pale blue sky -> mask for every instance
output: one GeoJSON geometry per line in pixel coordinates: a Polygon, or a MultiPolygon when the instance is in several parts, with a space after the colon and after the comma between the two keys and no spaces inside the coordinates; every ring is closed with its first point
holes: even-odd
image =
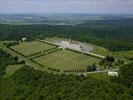
{"type": "Polygon", "coordinates": [[[132,13],[133,15],[133,0],[0,0],[0,13],[115,13],[119,14],[124,13],[132,13]]]}

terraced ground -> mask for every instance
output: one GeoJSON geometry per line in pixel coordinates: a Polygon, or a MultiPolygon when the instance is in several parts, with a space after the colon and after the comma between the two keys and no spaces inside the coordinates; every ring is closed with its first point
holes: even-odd
{"type": "Polygon", "coordinates": [[[40,42],[36,41],[32,41],[34,42],[25,42],[21,43],[18,45],[12,46],[11,48],[20,53],[26,56],[29,56],[38,52],[42,52],[49,49],[55,48],[55,46],[40,42]]]}
{"type": "MultiPolygon", "coordinates": [[[[45,41],[51,42],[52,43],[58,41],[58,38],[54,37],[56,38],[48,38],[44,40],[44,42],[41,42],[37,41],[29,42],[20,43],[19,45],[11,46],[11,48],[15,50],[16,52],[12,52],[12,50],[8,50],[9,48],[5,51],[11,52],[12,55],[16,56],[16,53],[18,52],[18,55],[20,53],[26,56],[22,59],[26,59],[26,63],[31,64],[29,65],[35,66],[36,69],[38,69],[38,67],[42,70],[49,68],[56,69],[61,71],[68,70],[74,72],[76,70],[84,70],[86,69],[88,65],[90,65],[94,63],[96,63],[97,66],[99,66],[98,63],[100,59],[79,53],[73,51],[67,50],[62,50],[53,45],[51,45],[47,43],[45,43],[45,41]]],[[[133,53],[132,51],[114,52],[109,51],[106,49],[102,47],[95,46],[91,44],[88,45],[92,45],[94,49],[93,50],[92,52],[97,54],[110,55],[114,56],[117,59],[125,59],[126,57],[126,56],[131,58],[133,53]]],[[[130,61],[126,60],[125,60],[127,64],[130,61]]],[[[59,38],[59,40],[61,39],[63,38],[59,38]]],[[[21,58],[21,57],[17,56],[20,58],[21,58]]],[[[102,67],[101,65],[100,67],[102,67]]]]}
{"type": "MultiPolygon", "coordinates": [[[[85,43],[93,47],[93,50],[90,52],[104,56],[111,55],[109,56],[113,56],[117,59],[120,59],[125,61],[126,63],[130,63],[131,61],[127,58],[129,58],[133,59],[133,50],[127,51],[120,51],[114,52],[110,51],[103,47],[98,46],[93,44],[85,43]]],[[[70,41],[69,40],[64,38],[53,37],[51,38],[46,38],[45,40],[52,43],[64,40],[66,41],[70,41]]]]}
{"type": "Polygon", "coordinates": [[[75,52],[68,50],[59,50],[61,51],[57,51],[53,53],[42,56],[38,58],[34,59],[34,61],[38,62],[38,63],[47,67],[52,68],[63,70],[69,70],[82,69],[86,69],[87,66],[94,63],[98,64],[99,60],[99,59],[89,56],[75,52]]]}
{"type": "MultiPolygon", "coordinates": [[[[44,42],[35,41],[31,42],[24,42],[17,45],[12,46],[9,48],[3,45],[2,40],[0,43],[0,48],[2,48],[13,56],[19,56],[17,57],[21,60],[25,60],[26,64],[27,64],[34,67],[36,69],[38,69],[51,72],[59,72],[56,70],[60,70],[62,72],[81,72],[86,69],[88,65],[90,65],[94,63],[96,63],[96,65],[102,68],[103,67],[98,65],[100,59],[87,55],[69,50],[64,50],[60,49],[53,45],[46,43],[46,41],[53,43],[53,42],[60,41],[63,39],[61,38],[59,38],[59,40],[55,37],[56,38],[48,38],[44,40],[44,42]],[[23,56],[24,54],[26,56],[23,56]],[[22,53],[23,55],[21,55],[22,53]],[[10,49],[11,48],[13,49],[10,49]],[[18,52],[15,52],[16,51],[18,52]]],[[[102,47],[97,46],[90,44],[88,44],[93,46],[93,50],[92,52],[97,54],[110,55],[114,56],[117,59],[125,59],[126,63],[130,62],[125,58],[132,58],[133,56],[132,57],[133,52],[131,51],[130,51],[112,52],[102,47]]]]}

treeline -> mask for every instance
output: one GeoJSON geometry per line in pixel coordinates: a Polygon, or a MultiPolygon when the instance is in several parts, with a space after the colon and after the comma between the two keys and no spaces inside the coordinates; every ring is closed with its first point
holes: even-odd
{"type": "Polygon", "coordinates": [[[0,50],[0,76],[4,75],[5,73],[6,67],[10,64],[14,63],[14,59],[12,59],[10,55],[5,52],[1,49],[0,50]]]}
{"type": "Polygon", "coordinates": [[[52,68],[53,67],[48,67],[47,69],[58,72],[60,72],[60,69],[52,68]]]}
{"type": "Polygon", "coordinates": [[[8,46],[6,47],[17,53],[26,58],[27,56],[19,52],[8,46]]]}
{"type": "Polygon", "coordinates": [[[29,59],[34,59],[38,58],[42,56],[44,56],[48,54],[49,54],[62,50],[61,48],[53,48],[51,49],[45,50],[41,52],[41,51],[37,53],[33,54],[27,57],[31,58],[29,59]]]}
{"type": "Polygon", "coordinates": [[[4,75],[6,73],[6,69],[8,65],[17,64],[23,64],[26,62],[22,61],[18,61],[18,57],[13,57],[9,54],[1,49],[0,50],[0,77],[4,75]]]}
{"type": "Polygon", "coordinates": [[[58,46],[52,43],[44,41],[38,40],[36,40],[36,41],[48,44],[48,45],[52,45],[56,47],[58,47],[58,46]]]}
{"type": "Polygon", "coordinates": [[[62,26],[58,25],[57,26],[51,25],[2,25],[1,23],[0,28],[0,36],[1,34],[0,40],[19,40],[23,37],[27,37],[30,40],[39,39],[43,39],[47,37],[51,37],[55,36],[69,38],[71,35],[72,39],[73,39],[81,41],[86,42],[92,43],[97,45],[102,46],[110,50],[115,51],[129,50],[133,50],[133,26],[133,19],[123,19],[113,21],[115,20],[94,21],[83,23],[85,24],[70,26],[72,25],[66,25],[62,26]]]}
{"type": "MultiPolygon", "coordinates": [[[[126,85],[127,87],[132,88],[133,91],[133,76],[132,78],[133,74],[133,63],[128,63],[130,64],[125,64],[121,66],[119,72],[119,76],[117,77],[111,77],[111,79],[113,82],[117,82],[117,83],[126,85]]],[[[132,93],[133,93],[133,92],[132,91],[132,93]]]]}
{"type": "Polygon", "coordinates": [[[87,71],[84,69],[65,69],[67,70],[63,70],[63,72],[81,72],[82,73],[87,71]]]}
{"type": "Polygon", "coordinates": [[[12,76],[7,79],[2,79],[1,81],[0,79],[2,88],[0,88],[1,94],[0,92],[0,96],[1,100],[9,100],[13,99],[18,100],[71,100],[69,99],[74,100],[132,100],[133,98],[133,94],[132,96],[133,90],[131,89],[126,87],[126,86],[112,82],[108,82],[91,78],[92,77],[86,77],[82,75],[63,75],[65,74],[57,75],[51,73],[43,72],[39,71],[27,66],[24,67],[23,67],[19,70],[12,76]]]}
{"type": "Polygon", "coordinates": [[[28,56],[25,57],[29,57],[33,59],[36,58],[37,58],[44,55],[49,54],[53,52],[55,52],[59,50],[58,48],[54,47],[55,48],[51,48],[47,50],[40,51],[36,53],[32,54],[28,56]]]}
{"type": "MultiPolygon", "coordinates": [[[[25,65],[25,66],[15,72],[12,76],[7,78],[1,77],[0,80],[0,99],[3,100],[54,100],[71,100],[69,99],[76,100],[133,100],[133,72],[133,63],[129,64],[127,64],[120,67],[119,76],[120,77],[111,77],[111,78],[110,82],[101,80],[93,79],[92,77],[81,75],[75,75],[55,74],[41,71],[33,69],[34,68],[25,65]]],[[[8,64],[13,64],[18,61],[17,57],[13,58],[8,54],[0,49],[0,68],[4,66],[4,71],[8,64]]]]}

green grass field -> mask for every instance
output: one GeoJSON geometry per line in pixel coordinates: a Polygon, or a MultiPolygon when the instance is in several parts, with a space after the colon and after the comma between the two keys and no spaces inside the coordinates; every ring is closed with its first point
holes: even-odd
{"type": "MultiPolygon", "coordinates": [[[[95,63],[98,65],[98,63],[100,59],[97,59],[97,58],[82,54],[72,51],[68,50],[58,50],[60,51],[53,52],[49,54],[43,55],[37,58],[33,59],[36,62],[44,66],[45,67],[49,68],[60,69],[61,71],[66,70],[85,70],[87,66],[92,64],[95,63]]],[[[34,42],[25,42],[18,44],[20,45],[11,46],[11,48],[20,53],[26,56],[29,56],[38,52],[44,51],[47,50],[54,48],[55,48],[55,46],[40,42],[36,41],[32,41],[34,42]]]]}
{"type": "MultiPolygon", "coordinates": [[[[104,56],[111,55],[109,56],[113,56],[117,59],[125,60],[126,64],[127,63],[131,62],[126,58],[132,58],[133,56],[133,50],[129,51],[122,51],[114,52],[110,51],[103,47],[98,46],[93,44],[85,43],[93,47],[93,50],[90,52],[94,53],[104,56]]],[[[47,38],[45,39],[46,41],[54,43],[54,42],[59,41],[65,40],[66,41],[70,41],[68,39],[62,38],[55,37],[51,38],[47,38]]]]}
{"type": "MultiPolygon", "coordinates": [[[[3,46],[2,42],[0,42],[0,47],[7,51],[9,53],[13,55],[14,56],[18,56],[21,60],[25,59],[26,63],[27,63],[33,66],[37,69],[46,70],[50,70],[46,68],[58,69],[61,71],[68,70],[72,71],[73,70],[84,70],[86,69],[88,65],[92,65],[95,62],[98,67],[102,67],[98,65],[100,59],[86,55],[72,51],[68,50],[60,50],[52,52],[49,54],[48,54],[42,51],[48,50],[48,51],[53,48],[55,48],[55,46],[47,44],[48,43],[43,43],[38,41],[34,41],[32,42],[25,42],[18,44],[20,45],[11,46],[11,48],[15,50],[17,52],[15,52],[12,50],[3,46]],[[33,55],[32,54],[36,54],[35,56],[37,56],[34,60],[34,57],[30,59],[33,55]],[[24,55],[27,57],[22,57],[19,53],[24,55]],[[37,54],[38,52],[42,52],[38,54],[37,54]],[[37,55],[41,55],[42,56],[39,56],[37,55]]],[[[101,47],[94,45],[88,43],[88,45],[89,45],[93,46],[93,50],[91,52],[98,54],[105,55],[105,56],[107,55],[114,56],[116,60],[117,59],[124,59],[125,62],[126,60],[126,63],[130,62],[124,58],[127,57],[133,57],[133,51],[129,51],[115,52],[108,51],[108,50],[102,47],[101,47]]],[[[57,41],[61,41],[63,39],[61,38],[55,37],[53,38],[47,38],[43,41],[47,41],[52,43],[57,41]]]]}
{"type": "Polygon", "coordinates": [[[36,41],[32,41],[34,42],[25,42],[21,43],[18,45],[12,46],[11,48],[26,56],[29,56],[38,52],[44,51],[55,47],[55,46],[40,42],[36,41]]]}
{"type": "Polygon", "coordinates": [[[5,73],[4,77],[8,77],[12,75],[19,69],[24,65],[9,65],[6,69],[6,75],[5,73]]]}
{"type": "Polygon", "coordinates": [[[100,80],[109,81],[110,78],[109,77],[107,73],[108,72],[99,72],[101,73],[96,73],[88,74],[88,76],[89,76],[96,79],[100,80]]]}
{"type": "Polygon", "coordinates": [[[40,57],[33,60],[47,67],[54,68],[62,70],[67,70],[82,69],[86,69],[87,66],[94,63],[94,61],[97,65],[99,61],[99,59],[85,55],[71,51],[67,50],[62,50],[46,55],[40,57]]]}

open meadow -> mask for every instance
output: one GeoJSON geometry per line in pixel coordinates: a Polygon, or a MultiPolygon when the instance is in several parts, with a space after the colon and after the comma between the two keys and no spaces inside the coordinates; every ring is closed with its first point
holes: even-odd
{"type": "Polygon", "coordinates": [[[21,64],[17,64],[19,65],[9,65],[6,69],[6,75],[5,73],[4,77],[10,77],[12,75],[18,70],[24,66],[21,64]]]}
{"type": "Polygon", "coordinates": [[[20,53],[24,55],[25,56],[29,56],[36,53],[46,51],[44,50],[48,50],[54,48],[55,48],[55,46],[40,42],[36,41],[32,41],[34,42],[25,42],[21,43],[18,45],[12,46],[11,48],[20,53]]]}
{"type": "Polygon", "coordinates": [[[56,46],[52,45],[49,44],[45,42],[34,41],[32,42],[24,42],[20,43],[17,45],[11,46],[10,48],[19,53],[23,55],[28,59],[34,62],[43,68],[54,69],[60,70],[61,72],[65,71],[76,72],[74,71],[84,72],[88,66],[93,64],[94,63],[98,66],[100,59],[87,55],[83,54],[84,53],[76,52],[71,50],[65,49],[66,50],[58,49],[56,46]],[[28,58],[29,57],[31,58],[28,58]]]}
{"type": "Polygon", "coordinates": [[[90,65],[94,63],[98,64],[99,60],[99,59],[86,55],[78,53],[73,51],[67,50],[59,50],[61,51],[57,51],[53,53],[42,56],[38,58],[34,59],[34,61],[38,62],[38,63],[47,67],[52,68],[63,70],[84,70],[86,69],[88,65],[90,65]]]}
{"type": "MultiPolygon", "coordinates": [[[[39,41],[25,42],[20,43],[17,45],[11,46],[10,48],[23,55],[28,59],[30,60],[30,59],[39,66],[43,68],[47,68],[51,70],[57,70],[63,72],[84,72],[88,66],[93,64],[93,63],[97,64],[95,65],[102,68],[104,67],[100,66],[99,65],[100,58],[99,60],[98,58],[83,54],[84,53],[77,52],[70,50],[66,49],[64,50],[60,49],[53,45],[51,45],[58,41],[64,40],[69,41],[66,39],[55,37],[52,38],[47,38],[44,40],[39,41]],[[50,43],[52,44],[49,44],[50,43]]],[[[130,51],[117,52],[113,52],[109,51],[106,49],[102,47],[97,46],[90,44],[87,45],[91,45],[93,48],[92,53],[107,55],[110,55],[115,57],[115,59],[127,59],[129,56],[131,59],[132,55],[132,50],[129,54],[128,52],[130,51]]],[[[124,61],[127,63],[130,61],[126,60],[124,61]]]]}

